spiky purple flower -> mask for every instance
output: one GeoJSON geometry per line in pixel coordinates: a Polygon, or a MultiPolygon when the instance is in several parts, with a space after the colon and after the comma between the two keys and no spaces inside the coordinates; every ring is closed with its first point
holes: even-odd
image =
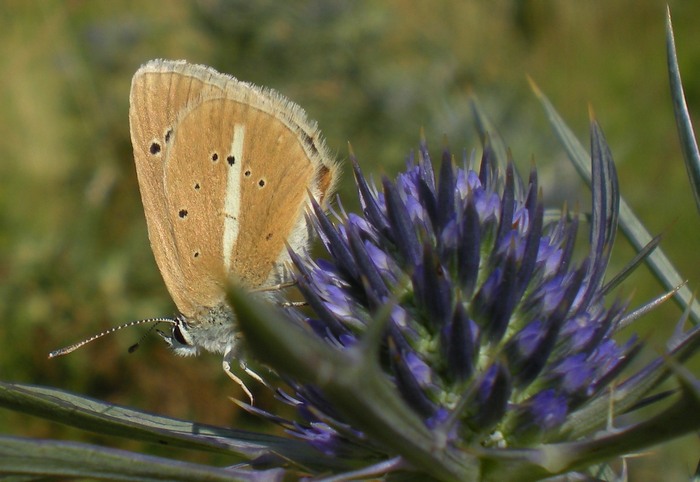
{"type": "MultiPolygon", "coordinates": [[[[606,427],[612,392],[618,389],[620,413],[632,407],[658,382],[659,361],[624,381],[619,376],[641,350],[636,338],[620,343],[613,338],[628,315],[626,303],[606,300],[604,278],[617,228],[619,194],[613,161],[600,131],[594,124],[592,140],[593,203],[589,251],[579,260],[573,254],[580,218],[562,209],[557,218],[547,222],[535,168],[524,183],[511,163],[499,165],[487,144],[478,163],[474,156],[457,161],[446,148],[436,173],[425,142],[394,182],[383,178],[380,189],[366,180],[354,158],[353,168],[362,206],[362,214],[339,212],[330,217],[316,204],[311,218],[330,259],[313,260],[292,252],[299,288],[313,313],[312,317],[291,311],[298,324],[308,327],[331,351],[347,357],[329,377],[345,376],[342,364],[348,365],[347,377],[356,377],[351,365],[361,366],[363,357],[375,357],[383,380],[390,384],[400,400],[429,432],[436,447],[472,455],[481,450],[495,458],[497,450],[518,450],[576,440],[606,427]]],[[[284,401],[297,407],[305,423],[280,421],[293,433],[336,461],[344,460],[351,467],[400,458],[400,469],[411,467],[410,458],[391,448],[391,437],[383,439],[346,420],[354,406],[341,406],[325,375],[317,373],[312,384],[288,377],[294,393],[281,395],[284,401]]],[[[688,337],[672,352],[684,356],[693,351],[698,336],[688,337]]],[[[524,480],[555,470],[520,472],[524,480]]],[[[324,372],[322,360],[309,361],[309,368],[324,372]]]]}

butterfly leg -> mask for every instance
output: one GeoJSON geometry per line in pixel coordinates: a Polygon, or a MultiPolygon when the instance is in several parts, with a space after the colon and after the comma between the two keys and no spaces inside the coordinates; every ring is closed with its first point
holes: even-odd
{"type": "Polygon", "coordinates": [[[290,287],[294,286],[298,283],[295,281],[286,281],[277,284],[266,286],[255,288],[249,291],[253,292],[278,291],[290,287]]]}
{"type": "Polygon", "coordinates": [[[247,365],[244,361],[240,361],[240,366],[242,370],[254,379],[263,385],[269,388],[271,387],[262,379],[263,378],[250,368],[247,365]]]}
{"type": "Polygon", "coordinates": [[[222,364],[224,372],[238,385],[241,387],[250,400],[250,404],[254,406],[254,398],[251,392],[240,378],[233,373],[231,369],[231,365],[229,359],[225,357],[222,364]]]}
{"type": "Polygon", "coordinates": [[[239,349],[236,348],[241,345],[235,344],[233,346],[229,346],[225,352],[222,364],[223,368],[226,373],[234,382],[240,386],[249,398],[252,406],[254,403],[254,398],[251,392],[240,378],[234,374],[231,368],[231,364],[232,360],[237,359],[239,360],[239,364],[242,370],[252,378],[268,388],[272,389],[263,379],[260,375],[247,366],[246,362],[241,359],[239,349]]]}

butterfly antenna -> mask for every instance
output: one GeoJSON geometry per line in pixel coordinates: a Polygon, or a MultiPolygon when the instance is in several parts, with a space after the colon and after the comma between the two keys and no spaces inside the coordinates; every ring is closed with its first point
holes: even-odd
{"type": "Polygon", "coordinates": [[[136,351],[140,346],[144,339],[150,335],[158,326],[162,321],[156,321],[139,339],[139,340],[128,348],[128,353],[132,353],[136,351]]]}
{"type": "Polygon", "coordinates": [[[122,329],[148,323],[155,323],[156,325],[160,323],[167,323],[174,324],[175,320],[168,318],[151,318],[147,319],[134,321],[117,326],[74,344],[51,352],[48,357],[49,359],[68,354],[95,340],[118,331],[122,329]]]}

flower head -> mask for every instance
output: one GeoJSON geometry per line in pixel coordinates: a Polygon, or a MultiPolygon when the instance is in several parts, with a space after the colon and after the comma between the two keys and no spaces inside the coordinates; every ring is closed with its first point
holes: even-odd
{"type": "MultiPolygon", "coordinates": [[[[449,150],[444,150],[439,170],[436,174],[424,143],[416,160],[394,182],[384,179],[381,192],[368,183],[355,162],[354,166],[364,216],[341,214],[336,226],[317,208],[315,224],[332,263],[295,258],[300,289],[317,313],[309,322],[319,336],[340,349],[354,346],[383,304],[391,304],[382,351],[385,369],[408,404],[427,421],[439,423],[441,412],[459,410],[452,436],[488,444],[493,431],[501,431],[505,438],[498,443],[518,444],[524,436],[527,440],[552,438],[569,413],[604,389],[611,377],[630,361],[635,344],[620,346],[611,338],[624,312],[624,304],[605,308],[601,287],[616,226],[613,219],[604,219],[591,253],[581,263],[572,260],[578,222],[564,211],[558,221],[544,227],[543,210],[535,169],[524,185],[510,163],[502,174],[494,164],[492,153],[486,148],[477,169],[473,158],[457,166],[449,150]]],[[[613,169],[605,180],[615,192],[615,180],[613,169]]],[[[616,197],[605,201],[616,204],[616,197]]]]}
{"type": "MultiPolygon", "coordinates": [[[[640,351],[640,344],[634,337],[621,343],[613,337],[630,315],[625,302],[606,300],[605,274],[617,228],[619,198],[615,168],[600,130],[594,124],[592,148],[593,198],[589,251],[579,260],[573,254],[580,218],[564,209],[547,222],[535,168],[524,183],[511,163],[500,166],[487,144],[479,162],[465,155],[458,163],[447,148],[436,171],[425,143],[396,180],[382,179],[381,189],[368,181],[352,160],[363,213],[346,213],[341,208],[330,217],[316,204],[311,218],[329,258],[315,260],[292,252],[299,288],[313,313],[311,317],[293,309],[292,317],[327,347],[325,359],[341,353],[344,358],[329,377],[347,377],[362,385],[362,371],[391,387],[403,414],[390,423],[405,423],[407,417],[420,421],[417,431],[426,430],[432,443],[458,456],[478,452],[496,458],[508,451],[572,441],[606,427],[611,392],[619,389],[621,412],[640,400],[653,384],[640,382],[646,376],[658,380],[659,363],[620,383],[620,375],[640,351]]],[[[409,458],[393,445],[392,439],[370,431],[379,423],[358,427],[348,420],[355,408],[337,397],[335,385],[318,373],[311,383],[288,377],[293,394],[280,393],[283,400],[297,407],[305,423],[284,423],[292,432],[335,460],[380,461],[398,455],[403,463],[409,458]]],[[[320,373],[324,362],[318,359],[308,365],[320,373]]]]}

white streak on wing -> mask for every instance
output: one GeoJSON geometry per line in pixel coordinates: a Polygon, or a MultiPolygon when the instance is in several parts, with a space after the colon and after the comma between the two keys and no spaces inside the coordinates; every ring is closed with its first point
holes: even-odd
{"type": "MultiPolygon", "coordinates": [[[[228,174],[226,188],[224,210],[223,249],[223,259],[226,272],[231,269],[231,258],[234,246],[238,237],[239,229],[240,201],[241,192],[240,185],[240,180],[245,134],[245,127],[241,124],[235,124],[234,127],[230,151],[230,155],[234,156],[235,162],[233,166],[226,166],[228,169],[228,174]]],[[[223,162],[227,162],[225,158],[223,162]]]]}

